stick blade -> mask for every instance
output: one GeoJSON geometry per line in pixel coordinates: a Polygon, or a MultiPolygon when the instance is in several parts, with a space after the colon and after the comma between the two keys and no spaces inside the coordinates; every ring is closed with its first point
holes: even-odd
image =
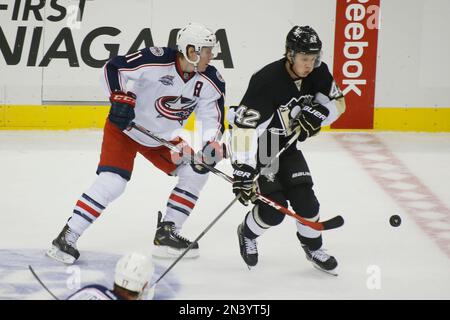
{"type": "Polygon", "coordinates": [[[323,222],[323,230],[328,230],[337,228],[341,227],[344,223],[344,220],[342,216],[340,215],[337,216],[332,218],[328,220],[323,222]]]}

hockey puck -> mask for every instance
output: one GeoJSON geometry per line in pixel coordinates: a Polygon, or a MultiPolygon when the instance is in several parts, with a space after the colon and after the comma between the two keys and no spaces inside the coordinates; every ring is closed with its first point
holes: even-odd
{"type": "Polygon", "coordinates": [[[396,215],[392,215],[389,220],[389,221],[391,225],[391,226],[396,227],[400,226],[401,222],[401,220],[400,216],[396,215]]]}

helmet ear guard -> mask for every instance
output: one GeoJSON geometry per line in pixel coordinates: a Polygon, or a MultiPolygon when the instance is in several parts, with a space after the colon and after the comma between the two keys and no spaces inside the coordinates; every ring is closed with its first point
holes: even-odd
{"type": "Polygon", "coordinates": [[[216,48],[217,44],[216,37],[213,31],[201,24],[197,23],[190,23],[183,28],[179,30],[176,43],[178,51],[183,54],[187,61],[195,66],[197,65],[200,59],[201,51],[203,47],[211,47],[214,58],[217,54],[216,48]],[[193,46],[194,50],[198,57],[197,57],[196,61],[190,61],[188,54],[188,50],[189,46],[193,46]]]}

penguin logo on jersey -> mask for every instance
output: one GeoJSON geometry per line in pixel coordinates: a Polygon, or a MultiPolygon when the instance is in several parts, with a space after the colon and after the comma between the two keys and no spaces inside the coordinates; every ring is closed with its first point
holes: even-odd
{"type": "Polygon", "coordinates": [[[188,119],[191,114],[194,110],[197,104],[195,100],[191,100],[191,99],[180,96],[165,96],[158,98],[155,102],[155,107],[159,114],[158,117],[163,117],[172,120],[178,121],[182,125],[184,120],[188,119]]]}

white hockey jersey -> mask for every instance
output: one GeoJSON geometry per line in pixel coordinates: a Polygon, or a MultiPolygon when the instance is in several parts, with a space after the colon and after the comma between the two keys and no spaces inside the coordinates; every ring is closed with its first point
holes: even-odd
{"type": "Polygon", "coordinates": [[[105,287],[101,285],[89,285],[80,289],[76,292],[68,297],[66,300],[120,300],[114,293],[105,287]]]}
{"type": "MultiPolygon", "coordinates": [[[[119,91],[126,92],[128,87],[136,94],[135,122],[149,130],[158,136],[167,140],[171,140],[178,136],[189,116],[195,111],[197,124],[196,129],[201,128],[202,145],[211,140],[219,141],[224,129],[224,111],[225,83],[222,77],[215,67],[209,65],[205,71],[187,74],[182,71],[178,64],[177,51],[166,47],[150,47],[125,56],[118,56],[110,60],[104,67],[104,84],[109,98],[110,92],[119,91]],[[134,82],[131,89],[130,82],[134,82]]],[[[123,131],[132,139],[143,145],[152,147],[159,146],[159,144],[139,131],[133,129],[129,131],[123,131]]]]}

